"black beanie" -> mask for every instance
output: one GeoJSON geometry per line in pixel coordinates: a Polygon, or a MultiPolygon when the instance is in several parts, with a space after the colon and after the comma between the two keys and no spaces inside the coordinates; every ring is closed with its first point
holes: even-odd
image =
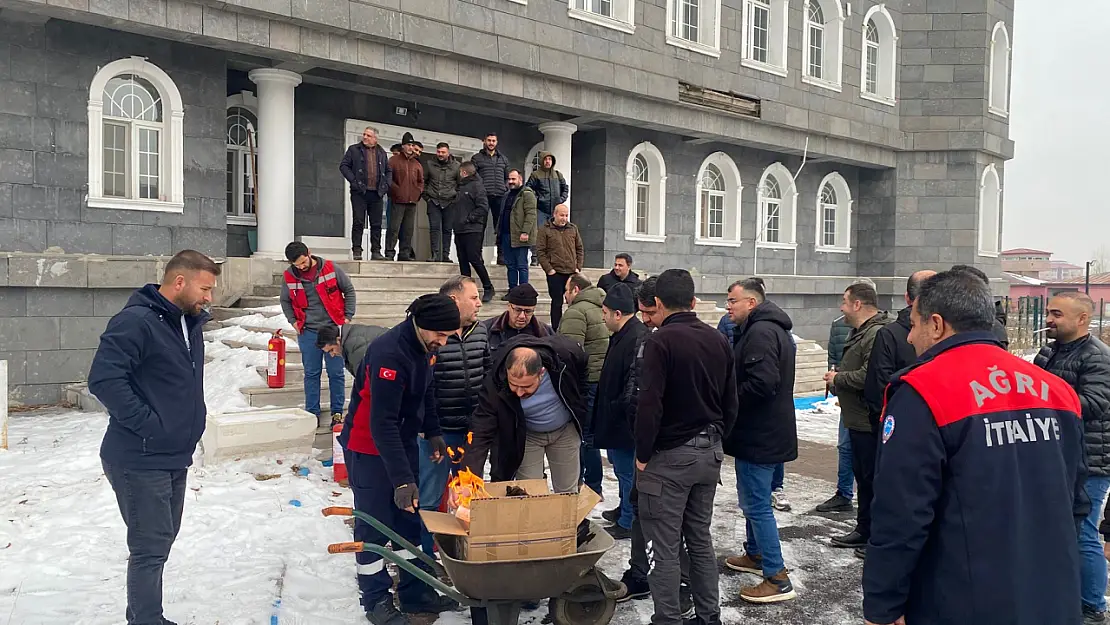
{"type": "Polygon", "coordinates": [[[436,294],[428,294],[419,297],[413,301],[406,312],[412,315],[417,327],[426,330],[432,331],[449,332],[458,330],[461,325],[460,313],[456,304],[449,296],[436,294]]]}
{"type": "Polygon", "coordinates": [[[609,289],[603,302],[603,305],[613,311],[619,311],[627,315],[636,312],[635,298],[630,287],[623,283],[617,283],[609,289]]]}
{"type": "Polygon", "coordinates": [[[402,138],[401,145],[415,144],[416,142],[413,136],[410,132],[405,132],[402,138]]]}
{"type": "Polygon", "coordinates": [[[530,284],[524,283],[510,289],[508,293],[508,299],[509,303],[519,306],[536,306],[538,301],[538,293],[530,284]]]}

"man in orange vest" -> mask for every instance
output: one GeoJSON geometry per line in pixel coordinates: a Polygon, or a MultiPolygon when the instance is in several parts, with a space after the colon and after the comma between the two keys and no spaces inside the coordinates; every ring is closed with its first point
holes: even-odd
{"type": "Polygon", "coordinates": [[[298,345],[301,353],[304,372],[305,410],[318,416],[318,433],[330,432],[333,422],[341,422],[345,403],[344,362],[343,357],[329,354],[317,346],[317,331],[326,325],[335,324],[342,331],[345,324],[353,318],[356,310],[356,293],[350,278],[330,261],[311,254],[309,249],[303,242],[293,242],[287,245],[285,253],[291,267],[285,271],[280,301],[285,317],[298,331],[298,345]],[[326,368],[328,374],[330,400],[328,412],[321,414],[320,396],[322,371],[326,368]]]}

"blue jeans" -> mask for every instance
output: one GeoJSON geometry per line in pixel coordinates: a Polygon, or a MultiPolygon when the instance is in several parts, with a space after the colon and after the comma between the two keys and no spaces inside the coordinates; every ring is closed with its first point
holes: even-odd
{"type": "MultiPolygon", "coordinates": [[[[419,438],[419,485],[420,510],[438,510],[450,475],[455,466],[448,457],[437,463],[431,459],[433,450],[429,442],[423,438],[419,438]]],[[[444,432],[443,436],[446,444],[452,449],[466,446],[466,434],[461,432],[444,432]]],[[[434,551],[434,543],[431,535],[422,525],[421,532],[421,545],[426,554],[432,555],[434,551]]]]}
{"type": "Polygon", "coordinates": [[[521,284],[527,284],[529,281],[529,273],[528,254],[529,248],[525,247],[521,247],[513,248],[506,240],[502,246],[502,252],[507,270],[507,276],[508,284],[510,289],[521,284]]]}
{"type": "Polygon", "coordinates": [[[631,501],[631,494],[635,471],[635,454],[633,450],[615,449],[607,450],[607,455],[618,481],[620,497],[620,515],[616,524],[625,529],[631,529],[634,518],[633,507],[631,501]]]}
{"type": "Polygon", "coordinates": [[[851,441],[842,418],[839,425],[837,450],[838,456],[838,462],[837,493],[850,501],[853,497],[853,490],[854,476],[852,466],[852,454],[851,441]]]}
{"type": "Polygon", "coordinates": [[[1079,536],[1079,546],[1081,565],[1081,596],[1084,607],[1100,612],[1107,611],[1107,603],[1105,597],[1107,585],[1107,562],[1098,530],[1098,526],[1108,490],[1110,490],[1110,477],[1088,477],[1085,483],[1085,490],[1091,502],[1091,510],[1081,524],[1079,536]]]}
{"type": "Polygon", "coordinates": [[[329,383],[330,413],[345,413],[344,360],[342,356],[329,356],[316,345],[317,335],[315,331],[306,329],[298,335],[298,345],[301,353],[304,372],[305,410],[319,417],[321,411],[320,400],[322,371],[326,367],[329,383]]]}
{"type": "Polygon", "coordinates": [[[784,463],[775,464],[775,469],[772,477],[771,488],[772,491],[783,489],[785,468],[784,467],[784,463]]]}
{"type": "Polygon", "coordinates": [[[771,504],[771,481],[777,465],[771,464],[753,464],[736,459],[737,488],[740,501],[746,520],[746,539],[744,545],[745,552],[752,557],[761,556],[764,577],[771,577],[783,569],[784,565],[777,525],[771,504]]]}
{"type": "MultiPolygon", "coordinates": [[[[592,433],[587,433],[583,438],[581,445],[580,459],[582,470],[582,481],[590,488],[600,495],[603,495],[602,486],[603,475],[600,451],[593,446],[592,433]]],[[[587,383],[587,414],[592,414],[597,388],[597,383],[587,383]]]]}

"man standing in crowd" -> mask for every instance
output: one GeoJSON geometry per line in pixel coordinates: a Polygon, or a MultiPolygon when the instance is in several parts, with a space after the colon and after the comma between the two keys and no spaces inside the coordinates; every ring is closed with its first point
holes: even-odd
{"type": "MultiPolygon", "coordinates": [[[[582,274],[574,273],[567,279],[565,297],[568,308],[557,329],[558,333],[568,337],[584,348],[588,358],[587,399],[587,411],[592,414],[597,387],[608,346],[609,332],[604,321],[603,308],[604,291],[594,286],[582,274]]],[[[599,448],[592,444],[592,431],[587,430],[583,438],[582,461],[582,471],[584,483],[601,496],[603,475],[599,448]]]]}
{"type": "Polygon", "coordinates": [[[871,427],[864,392],[870,355],[879,329],[891,321],[888,315],[878,309],[878,298],[874,287],[865,283],[857,283],[848,287],[844,294],[840,310],[853,330],[848,339],[837,371],[829,371],[824,379],[838,399],[842,417],[850,435],[853,458],[853,472],[858,485],[857,520],[855,530],[844,536],[832,537],[831,542],[834,547],[855,548],[858,556],[863,557],[863,550],[870,536],[872,491],[878,435],[871,427]]]}
{"type": "Polygon", "coordinates": [[[584,246],[577,225],[569,222],[569,207],[561,204],[555,208],[554,219],[547,222],[539,228],[536,248],[541,266],[547,275],[548,289],[551,300],[551,323],[554,328],[559,328],[567,281],[571,275],[579,272],[584,263],[584,246]]]}
{"type": "MultiPolygon", "coordinates": [[[[496,133],[488,132],[483,141],[483,149],[473,155],[470,160],[475,166],[484,186],[489,202],[490,212],[495,229],[495,235],[500,237],[501,211],[511,206],[511,201],[506,201],[508,175],[510,170],[510,164],[508,160],[498,149],[498,137],[496,133]]],[[[497,264],[505,264],[500,244],[497,251],[497,264]]],[[[510,288],[516,284],[510,283],[510,288]]]]}
{"type": "Polygon", "coordinates": [[[285,271],[280,301],[285,317],[296,329],[304,374],[305,410],[318,417],[318,432],[330,432],[333,422],[341,421],[345,400],[344,363],[342,357],[330,355],[317,347],[317,332],[321,327],[333,324],[341,328],[354,317],[356,310],[356,292],[350,278],[330,261],[311,254],[309,249],[303,242],[291,242],[284,251],[291,266],[285,271]],[[330,415],[321,411],[321,374],[325,368],[329,377],[330,415]]]}
{"type": "Polygon", "coordinates": [[[383,212],[383,200],[387,195],[392,175],[389,165],[389,158],[384,149],[379,145],[376,128],[366,127],[363,133],[361,142],[349,146],[340,164],[340,171],[349,184],[350,196],[353,214],[351,235],[353,260],[363,260],[363,237],[368,220],[371,230],[371,260],[384,260],[381,251],[381,236],[383,212]]]}
{"type": "Polygon", "coordinates": [[[391,207],[391,214],[388,226],[385,255],[387,260],[393,260],[395,247],[397,247],[397,260],[404,261],[416,260],[412,244],[412,239],[415,222],[416,203],[420,200],[424,190],[424,169],[416,150],[416,143],[411,133],[405,132],[402,141],[402,154],[392,157],[389,162],[392,179],[390,187],[391,207]]]}
{"type": "Polygon", "coordinates": [[[208,257],[191,249],[177,253],[166,265],[161,285],[149,284],[133,293],[125,307],[108,322],[89,371],[88,388],[106,408],[110,418],[100,451],[103,470],[113,490],[127,530],[128,561],[126,580],[126,620],[128,624],[171,623],[163,617],[162,579],[164,566],[180,529],[185,496],[187,470],[206,425],[203,326],[210,317],[204,308],[209,304],[221,268],[208,257]]]}
{"type": "Polygon", "coordinates": [[[510,289],[529,282],[528,250],[535,244],[537,234],[537,217],[536,198],[533,191],[523,186],[520,170],[510,169],[508,175],[508,192],[503,199],[503,208],[498,229],[498,253],[502,256],[507,267],[507,278],[510,289]]]}
{"type": "Polygon", "coordinates": [[[521,334],[541,338],[554,334],[552,327],[536,318],[535,313],[539,295],[532,286],[526,283],[513,288],[508,293],[507,311],[499,316],[486,319],[481,323],[487,328],[490,351],[496,353],[502,344],[521,334]]]}
{"type": "Polygon", "coordinates": [[[1000,348],[991,331],[995,313],[988,288],[976,276],[949,270],[924,281],[913,307],[910,340],[921,359],[916,366],[895,376],[887,392],[875,480],[874,521],[863,574],[864,616],[869,625],[936,623],[940,624],[1079,625],[1081,618],[1080,562],[1075,529],[1088,511],[1080,400],[1066,383],[1000,348]]]}
{"type": "Polygon", "coordinates": [[[1061,378],[1076,391],[1080,403],[1088,472],[1084,487],[1092,507],[1080,526],[1079,537],[1081,594],[1084,625],[1106,623],[1106,605],[1107,563],[1099,537],[1098,524],[1110,485],[1110,349],[1098,338],[1090,334],[1089,326],[1096,306],[1088,295],[1078,292],[1063,292],[1049,300],[1046,310],[1047,337],[1055,340],[1041,349],[1034,361],[1036,365],[1061,378]]]}
{"type": "MultiPolygon", "coordinates": [[[[837,490],[830,499],[816,506],[817,512],[850,512],[852,508],[854,477],[852,469],[852,459],[851,440],[842,416],[838,426],[838,442],[837,447],[838,459],[837,490]]],[[[842,314],[831,323],[828,344],[828,371],[836,372],[844,351],[844,347],[851,329],[842,314]]]]}
{"type": "MultiPolygon", "coordinates": [[[[962,264],[952,266],[951,271],[966,273],[972,275],[978,279],[988,287],[988,292],[990,289],[990,281],[988,276],[981,270],[974,266],[962,264]]],[[[1005,325],[998,319],[996,314],[992,327],[992,331],[1001,344],[1004,349],[1008,349],[1009,342],[1008,333],[1005,325]]]]}
{"type": "Polygon", "coordinates": [[[633,291],[638,287],[641,281],[639,276],[631,270],[632,264],[632,255],[625,253],[620,253],[615,256],[613,269],[598,280],[597,286],[604,291],[608,292],[611,287],[618,283],[623,283],[631,287],[633,291]]]}
{"type": "Polygon", "coordinates": [[[497,355],[481,390],[479,404],[472,421],[473,443],[465,459],[471,471],[482,475],[487,454],[494,448],[491,481],[544,479],[545,458],[555,493],[578,493],[580,470],[579,452],[582,434],[589,426],[585,392],[586,354],[579,345],[560,335],[551,335],[544,338],[525,336],[515,338],[497,355]]]}
{"type": "Polygon", "coordinates": [[[767,301],[763,281],[758,277],[735,282],[730,288],[727,301],[728,311],[736,325],[734,355],[739,410],[736,422],[724,445],[725,452],[735,457],[738,493],[746,522],[745,554],[725,559],[729,569],[762,576],[763,582],[755,586],[741,588],[740,599],[754,603],[772,603],[793,599],[796,595],[783,560],[778,530],[771,503],[774,474],[782,464],[798,458],[798,448],[793,394],[796,348],[791,336],[792,322],[788,315],[772,302],[767,301]]]}
{"type": "MultiPolygon", "coordinates": [[[[346,459],[355,508],[378,519],[411,543],[420,543],[421,523],[416,512],[420,508],[418,436],[422,435],[430,448],[433,462],[443,462],[448,454],[436,411],[433,370],[436,353],[461,326],[459,309],[449,296],[423,295],[410,305],[406,319],[376,340],[358,369],[350,408],[338,441],[348,451],[346,459]]],[[[409,625],[408,617],[397,611],[391,591],[394,584],[379,555],[369,552],[356,553],[360,600],[372,625],[409,625]]],[[[458,604],[436,592],[402,568],[397,589],[402,613],[438,613],[456,608],[458,604]]],[[[354,540],[384,545],[386,537],[356,518],[354,540]]],[[[406,557],[418,562],[411,553],[406,557]]]]}
{"type": "MultiPolygon", "coordinates": [[[[553,154],[542,151],[539,155],[539,167],[534,170],[527,181],[527,186],[535,192],[541,227],[553,219],[553,214],[558,205],[565,204],[569,196],[569,186],[562,174],[555,167],[556,160],[553,154]]],[[[536,265],[538,250],[534,251],[532,265],[536,265]]]]}
{"type": "Polygon", "coordinates": [[[423,197],[426,203],[429,226],[431,262],[450,262],[449,253],[451,245],[453,218],[451,207],[455,200],[462,182],[459,162],[451,156],[449,143],[439,142],[434,158],[428,160],[425,170],[423,197]]]}
{"type": "Polygon", "coordinates": [[[469,277],[473,268],[481,281],[483,289],[482,302],[489,302],[493,299],[495,292],[482,256],[483,239],[489,210],[486,193],[481,181],[477,176],[475,166],[469,161],[461,165],[459,172],[462,182],[451,211],[454,215],[456,236],[456,249],[461,275],[469,277]]]}
{"type": "MultiPolygon", "coordinates": [[[[591,418],[594,449],[605,449],[618,481],[620,498],[616,509],[617,517],[608,531],[616,539],[630,538],[634,515],[631,500],[632,485],[635,473],[635,449],[631,426],[631,418],[634,414],[634,407],[629,406],[626,390],[633,367],[640,338],[647,334],[647,328],[636,316],[636,301],[632,290],[626,284],[614,284],[605,295],[602,311],[604,326],[611,333],[597,385],[591,418]]],[[[593,488],[588,479],[586,484],[593,488]]]]}
{"type": "Polygon", "coordinates": [[[688,271],[671,268],[660,275],[656,284],[656,303],[662,310],[663,322],[659,330],[645,341],[634,436],[636,444],[638,502],[644,536],[651,547],[652,568],[648,578],[656,609],[652,621],[655,625],[678,625],[683,622],[679,598],[680,576],[679,551],[684,537],[689,555],[691,584],[698,624],[715,625],[720,622],[718,574],[711,529],[714,497],[723,458],[721,438],[731,430],[737,414],[737,398],[733,354],[720,334],[693,314],[695,285],[688,271]]]}
{"type": "Polygon", "coordinates": [[[345,323],[341,342],[339,328],[333,324],[324,325],[317,332],[317,347],[329,356],[342,357],[345,369],[352,376],[356,375],[359,366],[370,344],[377,338],[385,333],[389,329],[380,326],[345,323]]]}

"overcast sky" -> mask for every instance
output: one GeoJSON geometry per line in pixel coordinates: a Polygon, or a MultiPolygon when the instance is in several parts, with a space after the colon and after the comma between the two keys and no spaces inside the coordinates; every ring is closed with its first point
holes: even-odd
{"type": "Polygon", "coordinates": [[[1106,81],[1106,65],[1102,61],[1106,48],[1104,33],[1110,22],[1106,9],[1106,0],[1053,0],[1067,6],[1067,10],[1038,10],[1035,1],[1018,2],[1015,12],[1010,134],[1016,143],[1015,156],[1005,167],[1003,248],[1027,247],[1055,252],[1053,258],[1080,265],[1110,250],[1110,213],[1107,209],[1110,184],[1110,89],[1106,81]]]}

